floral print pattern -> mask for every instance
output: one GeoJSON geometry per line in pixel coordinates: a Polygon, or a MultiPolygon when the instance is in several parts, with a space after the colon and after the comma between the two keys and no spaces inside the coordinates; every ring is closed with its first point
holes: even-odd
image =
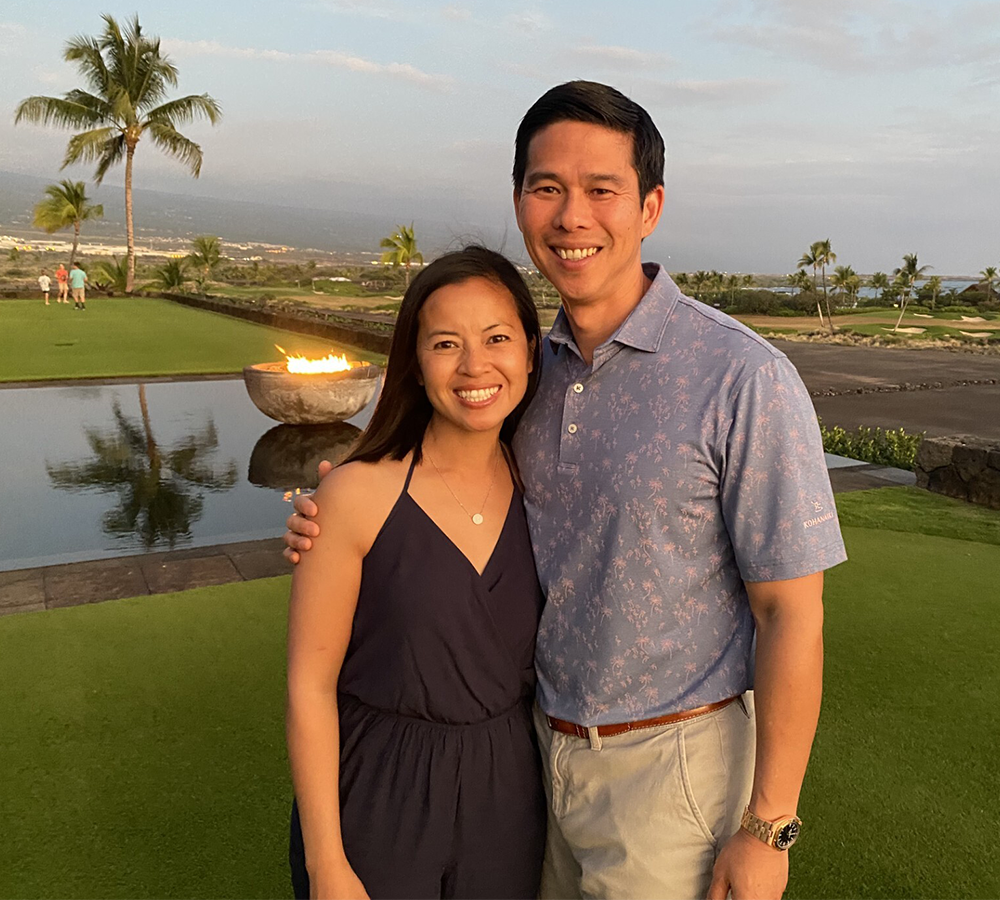
{"type": "Polygon", "coordinates": [[[795,369],[783,354],[736,320],[683,295],[663,268],[647,267],[652,286],[615,335],[597,349],[589,367],[580,356],[564,313],[560,313],[544,345],[541,385],[514,438],[537,569],[546,597],[536,648],[540,704],[547,713],[587,726],[639,720],[710,703],[751,689],[754,627],[744,582],[792,579],[836,565],[846,558],[813,405],[795,369]]]}

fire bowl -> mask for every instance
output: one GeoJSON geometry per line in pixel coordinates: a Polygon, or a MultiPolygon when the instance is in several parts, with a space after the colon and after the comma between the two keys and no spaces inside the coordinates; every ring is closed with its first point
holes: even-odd
{"type": "Polygon", "coordinates": [[[370,365],[362,365],[345,372],[322,374],[301,374],[288,372],[285,363],[274,362],[251,365],[244,368],[243,375],[246,388],[251,399],[261,412],[277,421],[293,425],[317,425],[343,421],[357,414],[370,402],[378,386],[381,368],[370,365]]]}
{"type": "Polygon", "coordinates": [[[312,490],[319,484],[318,465],[324,459],[336,465],[345,458],[361,434],[361,430],[352,425],[342,422],[325,425],[301,426],[275,425],[257,441],[249,461],[248,480],[255,485],[288,491],[298,488],[312,490]]]}

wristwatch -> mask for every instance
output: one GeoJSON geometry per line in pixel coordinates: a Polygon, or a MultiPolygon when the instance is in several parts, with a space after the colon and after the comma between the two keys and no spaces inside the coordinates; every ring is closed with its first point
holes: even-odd
{"type": "Polygon", "coordinates": [[[788,850],[796,841],[800,834],[802,823],[798,817],[794,816],[780,818],[772,822],[760,818],[751,812],[748,805],[742,816],[741,827],[752,835],[773,848],[782,851],[788,850]]]}

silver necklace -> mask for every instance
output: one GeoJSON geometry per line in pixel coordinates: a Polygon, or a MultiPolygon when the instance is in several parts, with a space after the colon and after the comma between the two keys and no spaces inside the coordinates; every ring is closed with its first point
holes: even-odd
{"type": "Polygon", "coordinates": [[[497,458],[495,464],[492,478],[485,498],[481,507],[480,511],[474,514],[469,511],[451,488],[433,459],[425,450],[424,454],[429,460],[444,484],[458,504],[477,526],[483,524],[484,520],[482,512],[485,507],[490,495],[495,482],[499,464],[499,455],[497,458]]]}

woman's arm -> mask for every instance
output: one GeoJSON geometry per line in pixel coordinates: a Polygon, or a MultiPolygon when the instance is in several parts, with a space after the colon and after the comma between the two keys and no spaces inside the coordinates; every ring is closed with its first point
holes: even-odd
{"type": "Polygon", "coordinates": [[[323,532],[293,575],[289,615],[286,735],[293,782],[297,800],[313,897],[367,897],[347,860],[341,839],[339,791],[339,727],[337,703],[337,684],[350,637],[359,590],[367,521],[372,511],[364,509],[356,470],[346,467],[325,478],[316,493],[322,510],[316,515],[323,532]]]}

